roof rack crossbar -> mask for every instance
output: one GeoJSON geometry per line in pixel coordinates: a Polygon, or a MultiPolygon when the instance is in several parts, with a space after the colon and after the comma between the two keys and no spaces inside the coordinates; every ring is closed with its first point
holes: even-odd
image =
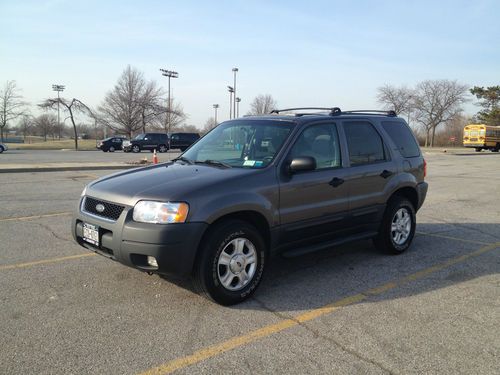
{"type": "Polygon", "coordinates": [[[380,114],[384,114],[391,117],[396,117],[397,115],[397,113],[393,110],[353,110],[351,111],[344,111],[341,113],[347,114],[351,113],[355,113],[380,114]]]}
{"type": "Polygon", "coordinates": [[[336,113],[340,113],[341,111],[339,107],[300,107],[296,108],[278,109],[276,109],[271,111],[270,114],[279,114],[280,112],[284,112],[300,110],[320,110],[329,111],[331,115],[335,114],[336,113]]]}

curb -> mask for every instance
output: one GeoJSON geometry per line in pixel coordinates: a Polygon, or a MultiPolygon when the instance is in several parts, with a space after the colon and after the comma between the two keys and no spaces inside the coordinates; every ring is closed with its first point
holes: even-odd
{"type": "Polygon", "coordinates": [[[15,173],[38,172],[52,172],[75,171],[80,171],[103,170],[118,170],[129,169],[141,167],[145,165],[126,165],[120,166],[114,165],[112,166],[76,166],[54,167],[30,167],[10,168],[4,169],[0,168],[0,173],[15,173]]]}

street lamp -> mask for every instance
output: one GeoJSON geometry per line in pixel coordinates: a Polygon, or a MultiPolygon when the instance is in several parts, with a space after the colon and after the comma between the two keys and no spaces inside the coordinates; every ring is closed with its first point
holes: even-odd
{"type": "Polygon", "coordinates": [[[235,101],[237,105],[236,110],[237,108],[236,117],[237,118],[239,118],[239,103],[241,102],[241,98],[237,97],[236,96],[235,101]]]}
{"type": "Polygon", "coordinates": [[[230,86],[227,86],[228,90],[230,94],[230,107],[229,105],[230,110],[230,114],[229,118],[232,119],[233,98],[234,88],[230,86]]]}
{"type": "MultiPolygon", "coordinates": [[[[238,68],[234,67],[232,70],[234,77],[234,86],[233,84],[234,92],[234,98],[236,98],[236,73],[238,72],[238,68]]],[[[233,114],[236,115],[236,101],[235,101],[231,104],[233,104],[233,114]]]]}
{"type": "Polygon", "coordinates": [[[217,113],[219,106],[219,104],[213,104],[213,107],[215,112],[214,121],[216,127],[218,125],[217,120],[217,113]]]}
{"type": "MultiPolygon", "coordinates": [[[[64,91],[65,87],[64,85],[53,84],[52,87],[53,91],[57,91],[58,99],[58,128],[60,124],[60,92],[64,91]]],[[[59,140],[61,137],[60,128],[59,131],[59,140]]]]}
{"type": "Polygon", "coordinates": [[[170,79],[173,78],[178,78],[178,72],[168,70],[164,69],[159,69],[162,73],[162,75],[168,77],[168,97],[167,118],[167,125],[168,133],[170,133],[171,123],[171,102],[170,79]]]}

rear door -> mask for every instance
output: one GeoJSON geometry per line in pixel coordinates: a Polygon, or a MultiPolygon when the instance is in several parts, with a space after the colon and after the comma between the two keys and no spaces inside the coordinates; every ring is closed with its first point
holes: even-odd
{"type": "Polygon", "coordinates": [[[397,166],[390,156],[389,148],[385,145],[381,136],[375,125],[367,120],[345,120],[342,124],[346,142],[349,165],[348,185],[350,192],[350,205],[351,216],[354,225],[376,224],[381,220],[385,207],[385,192],[388,185],[397,172],[397,166]]]}
{"type": "Polygon", "coordinates": [[[334,236],[334,232],[342,230],[348,215],[348,206],[349,192],[344,182],[346,171],[342,164],[341,150],[337,125],[331,121],[326,123],[314,124],[305,127],[294,143],[284,163],[280,177],[280,217],[282,229],[281,236],[281,243],[300,243],[311,239],[324,240],[334,236]],[[311,156],[315,158],[317,165],[316,170],[291,174],[284,172],[292,159],[301,156],[311,156]]]}

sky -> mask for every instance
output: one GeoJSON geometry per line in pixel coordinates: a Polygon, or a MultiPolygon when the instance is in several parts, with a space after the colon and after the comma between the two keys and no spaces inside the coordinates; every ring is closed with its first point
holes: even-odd
{"type": "MultiPolygon", "coordinates": [[[[163,68],[179,72],[179,78],[171,81],[173,96],[188,115],[187,123],[201,128],[214,113],[213,104],[219,104],[219,121],[229,118],[229,94],[226,87],[233,84],[232,68],[237,66],[237,95],[241,97],[240,116],[248,111],[250,102],[259,94],[271,94],[281,108],[307,106],[338,106],[344,109],[375,109],[381,107],[376,101],[377,88],[385,84],[411,86],[426,79],[451,79],[472,86],[500,85],[500,1],[383,1],[260,1],[132,1],[0,0],[0,85],[14,79],[36,114],[36,104],[53,95],[51,84],[66,85],[63,97],[79,99],[90,106],[97,107],[128,64],[142,71],[147,79],[155,79],[166,88],[167,81],[158,70],[163,68]]],[[[479,109],[471,102],[464,108],[472,115],[479,109]]]]}

